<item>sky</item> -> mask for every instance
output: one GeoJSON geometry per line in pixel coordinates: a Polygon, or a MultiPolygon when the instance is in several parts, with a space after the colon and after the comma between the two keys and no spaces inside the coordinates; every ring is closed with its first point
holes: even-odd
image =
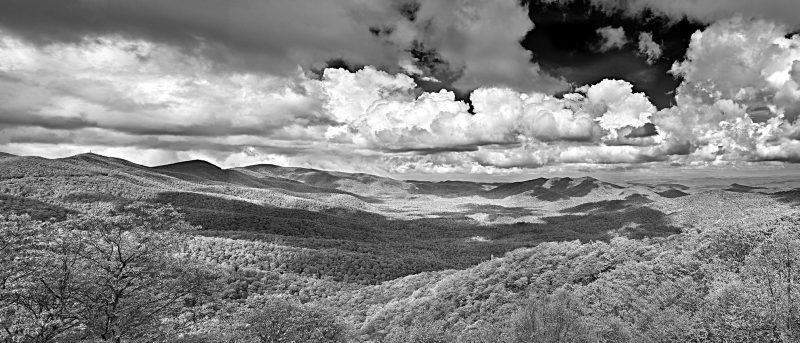
{"type": "Polygon", "coordinates": [[[226,167],[264,163],[396,176],[492,178],[560,171],[673,170],[692,168],[715,170],[753,166],[792,166],[800,161],[800,27],[800,2],[791,0],[294,0],[5,0],[0,3],[0,151],[21,155],[62,157],[90,151],[150,166],[198,158],[226,167]]]}

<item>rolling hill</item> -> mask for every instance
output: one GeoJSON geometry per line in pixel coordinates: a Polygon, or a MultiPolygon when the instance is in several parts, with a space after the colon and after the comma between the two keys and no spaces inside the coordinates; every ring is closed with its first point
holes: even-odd
{"type": "MultiPolygon", "coordinates": [[[[0,180],[5,195],[29,197],[42,202],[60,203],[68,199],[66,207],[76,209],[93,202],[133,200],[145,200],[179,204],[186,208],[199,208],[198,202],[241,202],[276,210],[296,210],[333,215],[383,218],[389,220],[445,219],[474,224],[511,223],[515,220],[532,223],[566,212],[573,213],[583,208],[596,212],[600,209],[615,210],[625,202],[625,207],[672,208],[696,198],[714,196],[715,191],[698,191],[679,184],[615,184],[590,177],[572,178],[535,178],[522,182],[496,183],[456,181],[406,181],[366,174],[356,174],[263,164],[229,169],[224,169],[204,161],[194,160],[153,167],[142,166],[125,160],[92,154],[82,154],[60,159],[46,159],[38,157],[23,157],[6,154],[0,163],[0,180]],[[184,194],[194,201],[178,201],[178,194],[184,194]],[[642,200],[629,205],[632,198],[642,200]]],[[[752,187],[734,183],[724,190],[735,193],[769,192],[762,187],[752,187]]]]}
{"type": "MultiPolygon", "coordinates": [[[[606,315],[609,306],[627,306],[617,320],[634,322],[643,307],[629,304],[636,297],[658,303],[672,299],[673,287],[697,287],[690,294],[707,292],[717,286],[711,276],[697,276],[723,267],[698,268],[720,258],[703,255],[714,253],[718,235],[730,240],[740,236],[724,230],[758,228],[786,216],[800,213],[798,189],[777,189],[731,183],[716,187],[696,187],[670,182],[638,183],[608,182],[591,177],[540,177],[518,182],[412,181],[376,176],[270,165],[258,165],[226,169],[198,159],[149,168],[125,160],[93,154],[83,154],[59,159],[6,155],[0,158],[0,215],[25,214],[36,220],[58,224],[80,215],[136,202],[175,208],[189,223],[199,228],[188,240],[181,254],[220,273],[221,292],[213,299],[216,310],[256,297],[283,297],[314,309],[329,309],[353,331],[353,340],[368,342],[405,342],[411,331],[426,327],[441,335],[487,333],[501,343],[507,333],[492,331],[511,322],[532,297],[567,290],[587,299],[583,316],[606,315]],[[620,300],[608,289],[623,289],[636,295],[620,300]]],[[[658,305],[671,311],[690,312],[705,308],[697,299],[658,305]]]]}

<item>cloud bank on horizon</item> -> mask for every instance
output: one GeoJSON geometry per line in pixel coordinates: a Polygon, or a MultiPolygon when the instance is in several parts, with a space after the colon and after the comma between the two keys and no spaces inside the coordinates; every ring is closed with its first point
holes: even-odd
{"type": "MultiPolygon", "coordinates": [[[[755,5],[745,0],[708,1],[586,0],[601,11],[637,18],[646,12],[676,21],[685,18],[707,25],[691,35],[685,55],[671,66],[670,73],[682,80],[675,92],[673,106],[658,108],[631,80],[607,79],[589,85],[575,85],[536,63],[537,52],[524,49],[519,41],[537,25],[529,19],[527,8],[515,0],[358,1],[354,0],[293,2],[177,0],[173,1],[80,1],[10,0],[0,4],[0,150],[20,154],[62,156],[91,150],[149,165],[200,157],[225,166],[268,163],[386,174],[415,173],[514,173],[531,168],[577,164],[583,166],[648,165],[720,165],[768,161],[800,163],[800,34],[800,19],[785,14],[800,10],[796,1],[776,0],[755,5]]],[[[627,47],[647,65],[663,62],[664,48],[652,32],[627,32],[622,28],[606,24],[586,45],[606,52],[627,47]]]]}

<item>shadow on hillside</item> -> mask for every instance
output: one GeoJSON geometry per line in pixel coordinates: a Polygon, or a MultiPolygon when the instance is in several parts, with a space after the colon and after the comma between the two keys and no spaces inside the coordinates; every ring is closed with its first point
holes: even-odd
{"type": "Polygon", "coordinates": [[[348,195],[367,203],[379,204],[384,202],[384,201],[371,197],[364,196],[350,192],[334,188],[316,186],[312,184],[308,184],[301,182],[288,179],[266,177],[261,178],[255,178],[261,186],[256,188],[264,188],[276,190],[286,190],[293,193],[310,194],[335,194],[348,195]]]}
{"type": "Polygon", "coordinates": [[[773,192],[772,197],[779,201],[786,203],[797,205],[800,205],[800,188],[796,189],[774,193],[773,192]]]}
{"type": "Polygon", "coordinates": [[[726,191],[742,193],[752,193],[757,191],[767,189],[764,187],[757,187],[744,185],[736,183],[734,183],[729,186],[729,187],[725,189],[726,191]]]}
{"type": "Polygon", "coordinates": [[[19,215],[25,214],[29,215],[32,219],[44,221],[49,220],[53,218],[58,221],[65,221],[68,215],[76,213],[75,211],[59,206],[46,203],[35,199],[15,196],[4,194],[0,194],[0,213],[11,213],[19,215]]]}
{"type": "Polygon", "coordinates": [[[678,189],[671,189],[660,192],[655,193],[665,198],[667,198],[671,199],[678,198],[690,195],[690,194],[678,189]]]}
{"type": "Polygon", "coordinates": [[[336,194],[349,195],[368,203],[382,203],[382,201],[374,198],[363,196],[334,188],[320,187],[288,179],[273,177],[259,177],[248,175],[239,171],[233,170],[223,170],[213,166],[208,166],[204,167],[201,165],[200,167],[172,170],[161,168],[152,168],[154,172],[191,182],[212,185],[234,185],[252,188],[263,189],[267,189],[291,195],[304,194],[336,194]]]}
{"type": "Polygon", "coordinates": [[[470,182],[454,181],[428,182],[414,181],[408,181],[415,185],[415,189],[410,190],[410,194],[421,195],[432,195],[445,198],[455,198],[473,196],[481,196],[486,192],[484,189],[484,184],[470,182]]]}
{"type": "MultiPolygon", "coordinates": [[[[432,218],[408,220],[397,220],[362,212],[337,215],[306,210],[280,208],[255,204],[244,201],[188,192],[166,192],[158,195],[157,201],[171,204],[184,214],[189,222],[203,227],[202,235],[271,242],[291,246],[312,249],[299,255],[286,258],[285,263],[294,272],[307,273],[305,266],[331,265],[308,275],[325,275],[340,278],[339,266],[356,266],[359,275],[350,278],[357,283],[372,284],[419,272],[469,267],[518,248],[534,246],[544,242],[567,241],[606,241],[618,235],[633,238],[664,236],[679,233],[680,229],[669,225],[664,214],[648,207],[630,207],[613,211],[598,210],[581,214],[569,214],[542,218],[542,223],[523,223],[483,226],[472,221],[449,218],[432,218]]],[[[503,212],[509,208],[492,208],[503,212]]]]}
{"type": "Polygon", "coordinates": [[[352,213],[345,215],[298,209],[282,208],[271,206],[265,206],[245,201],[225,198],[190,192],[163,192],[156,195],[155,202],[174,205],[180,212],[185,214],[187,221],[194,225],[199,225],[206,229],[214,230],[254,231],[288,236],[319,237],[342,239],[379,239],[372,225],[366,225],[383,217],[365,212],[352,213]]]}
{"type": "Polygon", "coordinates": [[[645,196],[638,194],[634,194],[620,200],[606,200],[595,202],[591,202],[580,204],[579,205],[561,210],[564,213],[605,212],[618,211],[653,202],[645,196]]]}
{"type": "MultiPolygon", "coordinates": [[[[639,239],[647,237],[656,237],[667,236],[681,232],[680,228],[674,226],[668,223],[665,213],[648,207],[627,207],[617,210],[598,210],[585,214],[571,214],[540,218],[544,223],[519,223],[508,225],[496,225],[488,227],[484,232],[484,236],[493,240],[501,240],[521,242],[526,242],[532,245],[543,242],[552,241],[568,241],[579,240],[583,242],[596,241],[607,241],[617,235],[635,239],[639,239]]],[[[620,205],[614,203],[603,205],[607,208],[616,208],[620,205]]]]}
{"type": "MultiPolygon", "coordinates": [[[[448,218],[428,218],[409,220],[397,220],[366,212],[332,213],[260,205],[244,201],[188,192],[166,192],[158,194],[155,200],[160,203],[171,204],[184,213],[189,222],[209,230],[226,231],[247,231],[286,236],[348,240],[360,242],[404,242],[423,240],[432,242],[460,240],[478,235],[495,240],[506,240],[516,246],[527,246],[549,241],[579,240],[583,241],[608,240],[616,233],[634,238],[668,235],[681,232],[679,228],[671,226],[663,213],[648,207],[636,206],[641,199],[626,200],[625,205],[613,201],[587,204],[588,208],[573,208],[569,214],[540,218],[544,223],[520,223],[483,226],[462,217],[448,218]]],[[[486,210],[517,215],[531,213],[529,209],[485,206],[478,205],[470,211],[486,210]]]]}
{"type": "Polygon", "coordinates": [[[465,204],[465,205],[460,206],[466,210],[468,214],[486,213],[501,216],[510,216],[514,217],[540,214],[540,212],[532,208],[518,207],[510,207],[488,204],[465,204]]]}
{"type": "Polygon", "coordinates": [[[599,181],[592,178],[586,178],[582,180],[577,184],[572,183],[577,180],[565,176],[565,178],[553,179],[539,178],[521,182],[503,184],[483,194],[484,197],[492,199],[499,199],[524,193],[543,201],[556,201],[584,197],[590,194],[593,190],[608,187],[621,190],[621,186],[599,181]]]}

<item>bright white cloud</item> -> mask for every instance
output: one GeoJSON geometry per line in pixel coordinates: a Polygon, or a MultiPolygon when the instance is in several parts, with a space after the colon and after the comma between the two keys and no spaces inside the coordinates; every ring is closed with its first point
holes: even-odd
{"type": "Polygon", "coordinates": [[[632,93],[632,85],[624,81],[606,80],[596,85],[580,89],[584,94],[571,94],[562,99],[540,93],[520,93],[508,88],[481,88],[470,94],[475,114],[468,113],[468,104],[456,100],[453,92],[424,93],[418,96],[413,91],[413,80],[403,75],[392,75],[369,67],[354,73],[328,69],[319,86],[328,97],[325,107],[341,125],[330,127],[325,136],[332,141],[353,143],[361,147],[391,150],[423,150],[474,147],[491,144],[517,144],[529,141],[575,141],[594,142],[606,134],[616,140],[616,130],[644,125],[656,109],[642,93],[632,93]]]}
{"type": "Polygon", "coordinates": [[[785,114],[788,121],[794,121],[800,108],[800,88],[798,84],[795,61],[800,60],[800,39],[797,35],[787,38],[788,28],[768,21],[742,19],[738,17],[717,23],[702,31],[698,31],[692,37],[685,61],[674,65],[672,71],[686,80],[678,90],[678,101],[686,97],[699,99],[706,103],[712,103],[717,100],[729,99],[752,108],[774,106],[773,111],[779,114],[785,114]]]}
{"type": "Polygon", "coordinates": [[[603,128],[607,130],[612,130],[630,126],[635,127],[641,126],[649,122],[649,117],[656,111],[655,107],[643,93],[633,93],[633,87],[629,82],[618,80],[608,80],[608,79],[586,88],[586,96],[589,104],[595,109],[600,109],[600,113],[598,121],[603,128]]]}
{"type": "Polygon", "coordinates": [[[508,87],[479,87],[470,96],[473,110],[451,92],[421,93],[412,78],[367,67],[356,72],[326,68],[319,79],[312,79],[300,70],[290,76],[244,73],[220,69],[210,60],[168,45],[114,36],[91,37],[79,42],[34,45],[7,35],[0,36],[0,147],[12,153],[55,155],[92,150],[152,164],[174,159],[204,158],[225,166],[270,162],[321,168],[378,173],[426,172],[503,173],[548,165],[638,163],[724,164],[740,161],[800,161],[800,126],[794,121],[800,107],[800,37],[786,37],[786,27],[764,21],[733,19],[715,24],[693,36],[685,61],[676,64],[672,71],[685,79],[679,89],[676,106],[658,111],[644,94],[634,92],[631,84],[622,80],[604,80],[558,97],[542,92],[520,92],[508,87]],[[771,114],[755,121],[754,110],[771,114]]]}
{"type": "Polygon", "coordinates": [[[86,39],[77,43],[57,43],[38,48],[8,36],[0,36],[0,71],[5,77],[0,79],[0,100],[3,104],[1,121],[10,124],[23,124],[82,127],[95,127],[131,133],[159,133],[184,135],[263,134],[287,129],[295,125],[305,127],[318,124],[322,119],[317,97],[295,81],[304,78],[300,75],[290,78],[219,72],[206,60],[195,58],[169,46],[111,36],[86,39]]]}
{"type": "Polygon", "coordinates": [[[684,81],[679,88],[675,107],[658,112],[652,119],[659,129],[666,143],[674,148],[687,147],[690,159],[712,163],[726,163],[734,161],[784,160],[797,162],[797,124],[796,120],[800,102],[797,82],[793,78],[796,62],[800,57],[800,36],[787,37],[787,27],[766,21],[735,18],[719,22],[694,34],[685,61],[673,65],[673,72],[683,77],[684,81]],[[750,116],[755,110],[771,112],[771,118],[761,118],[750,116]]]}
{"type": "Polygon", "coordinates": [[[651,33],[647,32],[641,32],[639,36],[638,47],[638,54],[646,58],[648,64],[654,64],[662,55],[662,49],[660,45],[654,41],[651,33]]]}
{"type": "Polygon", "coordinates": [[[619,49],[625,46],[628,42],[625,31],[622,27],[617,27],[608,26],[597,29],[597,33],[600,38],[597,48],[600,52],[605,52],[616,49],[619,49]]]}

